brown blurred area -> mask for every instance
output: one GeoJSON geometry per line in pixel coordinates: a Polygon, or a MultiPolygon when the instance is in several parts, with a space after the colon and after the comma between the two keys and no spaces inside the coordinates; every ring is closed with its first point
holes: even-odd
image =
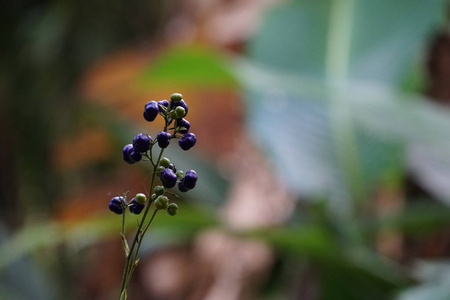
{"type": "MultiPolygon", "coordinates": [[[[139,131],[155,135],[163,125],[162,120],[149,123],[142,118],[144,104],[151,100],[168,99],[173,92],[180,92],[189,106],[188,119],[198,140],[188,157],[214,169],[224,182],[224,195],[210,213],[220,221],[220,228],[213,226],[200,230],[186,240],[158,244],[158,235],[152,235],[151,227],[146,238],[157,240],[143,254],[130,286],[128,298],[135,300],[236,300],[259,299],[260,291],[271,282],[273,273],[284,267],[291,277],[284,283],[292,289],[284,292],[293,299],[312,300],[326,298],[321,291],[321,285],[328,272],[313,263],[300,260],[301,270],[288,264],[297,257],[282,265],[276,248],[260,240],[241,236],[241,232],[281,227],[290,222],[299,207],[307,213],[315,211],[306,204],[298,204],[296,198],[275,173],[246,125],[246,107],[244,87],[231,79],[223,84],[212,84],[203,78],[187,80],[145,77],[159,67],[164,58],[180,49],[193,49],[205,57],[211,52],[220,53],[222,61],[233,55],[245,55],[248,43],[269,11],[288,2],[281,0],[236,0],[120,1],[112,3],[102,0],[86,4],[65,0],[61,4],[35,0],[10,8],[24,18],[0,15],[6,24],[0,37],[15,42],[1,61],[7,72],[0,72],[0,132],[4,142],[0,152],[1,232],[13,233],[23,226],[45,221],[59,223],[65,228],[105,214],[110,198],[118,194],[148,192],[149,168],[123,163],[121,150],[139,131]]],[[[116,299],[125,260],[119,232],[113,236],[82,245],[58,245],[42,252],[60,262],[51,267],[65,299],[116,299]]],[[[377,252],[396,262],[408,264],[416,259],[436,259],[450,256],[449,228],[444,226],[432,234],[415,238],[405,237],[400,230],[378,231],[372,241],[377,252]]],[[[426,86],[423,92],[434,101],[447,105],[450,100],[450,39],[448,30],[439,31],[429,43],[426,67],[426,86]]],[[[416,180],[406,175],[398,186],[380,185],[374,193],[370,213],[382,217],[402,212],[409,203],[409,198],[432,197],[416,180]]],[[[186,206],[201,206],[187,196],[180,201],[186,206]]],[[[332,224],[319,224],[333,233],[339,232],[332,224]]]]}

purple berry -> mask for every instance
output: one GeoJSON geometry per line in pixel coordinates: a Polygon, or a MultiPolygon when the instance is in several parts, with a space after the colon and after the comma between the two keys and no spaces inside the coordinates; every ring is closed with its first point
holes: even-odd
{"type": "Polygon", "coordinates": [[[113,198],[112,198],[109,204],[109,209],[113,212],[117,214],[122,214],[124,210],[125,204],[126,206],[125,198],[121,196],[117,196],[113,198]]]}
{"type": "Polygon", "coordinates": [[[171,164],[167,167],[170,169],[174,172],[176,173],[177,171],[176,167],[172,164],[171,164]]]}
{"type": "Polygon", "coordinates": [[[127,163],[131,164],[135,163],[130,159],[130,155],[134,150],[133,146],[132,144],[128,144],[124,146],[123,151],[123,158],[127,163]]]}
{"type": "Polygon", "coordinates": [[[184,151],[188,150],[193,147],[196,143],[196,136],[192,133],[187,133],[182,137],[181,137],[179,141],[179,145],[184,151]]]}
{"type": "Polygon", "coordinates": [[[177,119],[176,124],[176,126],[181,128],[182,127],[186,128],[187,129],[179,130],[180,133],[185,134],[189,131],[190,127],[190,122],[183,118],[179,118],[181,119],[177,119]]]}
{"type": "Polygon", "coordinates": [[[143,112],[144,117],[148,122],[152,122],[155,119],[159,112],[159,107],[157,102],[155,101],[151,101],[145,104],[144,114],[143,112]]]}
{"type": "Polygon", "coordinates": [[[185,115],[178,117],[181,118],[187,115],[188,111],[188,107],[184,100],[182,100],[178,102],[171,101],[170,103],[171,105],[171,109],[174,109],[179,106],[183,107],[185,111],[185,115]]]}
{"type": "Polygon", "coordinates": [[[162,131],[158,133],[156,138],[159,146],[161,148],[166,148],[170,143],[171,135],[170,133],[165,131],[162,131]]]}
{"type": "Polygon", "coordinates": [[[136,135],[133,140],[133,148],[138,152],[145,152],[149,150],[150,148],[150,144],[152,141],[151,137],[146,134],[140,133],[136,135]]]}
{"type": "Polygon", "coordinates": [[[142,155],[141,153],[134,150],[130,153],[130,155],[129,156],[131,161],[134,162],[138,162],[142,159],[142,155]]]}
{"type": "Polygon", "coordinates": [[[171,188],[175,186],[177,181],[177,177],[175,173],[170,169],[169,168],[165,168],[165,169],[161,171],[160,178],[162,183],[165,188],[171,188]]]}
{"type": "Polygon", "coordinates": [[[137,198],[133,198],[130,202],[129,204],[129,208],[130,212],[131,212],[135,214],[140,214],[144,208],[145,206],[145,204],[139,204],[136,199],[137,198]]]}
{"type": "Polygon", "coordinates": [[[184,186],[184,179],[181,179],[181,180],[178,185],[178,187],[179,191],[184,192],[186,192],[190,190],[184,186]]]}
{"type": "Polygon", "coordinates": [[[160,113],[164,113],[164,110],[159,106],[165,106],[167,108],[169,106],[169,102],[166,100],[162,100],[157,102],[159,110],[160,113]]]}
{"type": "Polygon", "coordinates": [[[183,179],[183,185],[188,189],[193,189],[196,185],[197,180],[198,178],[197,174],[194,170],[191,170],[187,171],[184,178],[183,179]]]}

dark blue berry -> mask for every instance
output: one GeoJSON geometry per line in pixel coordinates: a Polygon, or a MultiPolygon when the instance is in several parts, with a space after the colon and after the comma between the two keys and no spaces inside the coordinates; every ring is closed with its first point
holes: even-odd
{"type": "Polygon", "coordinates": [[[145,152],[149,150],[150,148],[150,144],[152,141],[151,137],[150,137],[146,134],[140,133],[136,135],[133,140],[133,148],[138,152],[145,152]]]}
{"type": "Polygon", "coordinates": [[[171,188],[175,186],[177,181],[177,177],[175,173],[170,169],[169,168],[165,168],[165,169],[161,171],[160,178],[160,179],[162,183],[165,188],[171,188]]]}
{"type": "Polygon", "coordinates": [[[133,198],[130,202],[129,204],[129,208],[130,212],[131,212],[135,214],[140,214],[144,208],[145,206],[145,204],[139,204],[136,199],[137,198],[133,198]]]}
{"type": "Polygon", "coordinates": [[[135,163],[131,160],[130,156],[131,152],[135,151],[132,144],[128,144],[124,146],[123,151],[123,158],[127,163],[131,164],[135,163]]]}
{"type": "Polygon", "coordinates": [[[167,108],[168,108],[169,104],[170,103],[166,100],[162,100],[157,102],[158,104],[159,111],[160,113],[164,113],[164,109],[159,106],[163,106],[167,108]]]}
{"type": "Polygon", "coordinates": [[[121,196],[117,196],[113,198],[112,198],[109,204],[109,209],[113,212],[117,214],[122,214],[124,210],[125,204],[126,206],[125,198],[121,196]]]}
{"type": "Polygon", "coordinates": [[[137,150],[133,150],[130,154],[129,156],[131,161],[134,162],[138,162],[142,159],[142,155],[141,153],[136,151],[137,150]]]}
{"type": "Polygon", "coordinates": [[[178,187],[179,191],[184,192],[186,192],[190,190],[184,186],[184,178],[179,182],[178,187]]]}
{"type": "Polygon", "coordinates": [[[176,173],[177,171],[176,167],[172,164],[171,164],[167,167],[170,169],[174,172],[176,173]]]}
{"type": "Polygon", "coordinates": [[[159,112],[159,107],[157,102],[155,101],[151,101],[145,104],[144,114],[143,112],[144,117],[147,121],[151,122],[155,119],[159,112]]]}
{"type": "Polygon", "coordinates": [[[198,178],[197,174],[194,170],[191,170],[187,171],[183,179],[183,186],[189,189],[193,189],[196,185],[197,180],[198,178]]]}
{"type": "Polygon", "coordinates": [[[185,111],[185,114],[183,116],[179,116],[179,118],[181,118],[187,115],[188,111],[188,107],[184,100],[182,100],[178,102],[171,101],[170,103],[171,105],[171,109],[174,109],[179,106],[183,107],[185,111]]]}
{"type": "Polygon", "coordinates": [[[162,131],[158,133],[156,138],[159,146],[161,148],[166,148],[170,143],[171,135],[170,133],[165,131],[162,131]]]}
{"type": "Polygon", "coordinates": [[[185,134],[189,131],[190,127],[190,122],[183,118],[179,118],[181,119],[177,119],[176,124],[176,126],[182,128],[182,127],[186,128],[182,130],[179,130],[180,133],[185,134]]]}
{"type": "Polygon", "coordinates": [[[194,146],[196,142],[196,136],[192,133],[187,133],[182,137],[181,137],[179,141],[179,145],[184,151],[188,150],[194,146]]]}

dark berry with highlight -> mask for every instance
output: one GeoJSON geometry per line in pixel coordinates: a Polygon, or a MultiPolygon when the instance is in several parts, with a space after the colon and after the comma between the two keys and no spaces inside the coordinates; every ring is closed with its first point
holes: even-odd
{"type": "Polygon", "coordinates": [[[157,102],[155,101],[151,101],[145,104],[145,106],[144,113],[143,113],[145,120],[149,121],[147,122],[152,122],[157,116],[159,112],[159,107],[157,102]]]}
{"type": "Polygon", "coordinates": [[[179,141],[179,145],[182,149],[186,151],[193,147],[196,143],[196,138],[195,134],[191,133],[187,133],[182,137],[181,137],[179,141]]]}
{"type": "Polygon", "coordinates": [[[109,204],[109,209],[113,212],[117,214],[122,214],[126,205],[125,198],[121,196],[117,196],[112,198],[109,204]]]}
{"type": "Polygon", "coordinates": [[[190,190],[184,186],[184,177],[183,180],[182,178],[178,184],[178,187],[179,191],[184,192],[186,192],[190,190]]]}
{"type": "Polygon", "coordinates": [[[134,150],[133,146],[132,144],[128,144],[126,145],[125,145],[122,152],[123,152],[123,160],[128,163],[131,164],[132,164],[135,162],[131,160],[130,155],[134,150]]]}
{"type": "Polygon", "coordinates": [[[163,170],[162,170],[160,175],[160,179],[162,183],[165,188],[171,188],[175,186],[177,181],[177,177],[176,175],[171,169],[167,168],[163,170]]]}
{"type": "Polygon", "coordinates": [[[180,133],[184,134],[188,133],[189,130],[191,125],[190,126],[190,122],[183,118],[179,118],[181,119],[177,119],[176,124],[177,127],[182,128],[184,127],[186,129],[179,130],[180,133]]]}
{"type": "Polygon", "coordinates": [[[158,146],[161,148],[166,148],[170,143],[171,135],[170,133],[165,131],[162,131],[158,133],[156,138],[158,143],[158,146]]]}
{"type": "Polygon", "coordinates": [[[129,155],[131,161],[134,162],[139,162],[142,158],[142,154],[139,152],[133,149],[134,150],[130,153],[130,157],[129,155]]]}
{"type": "Polygon", "coordinates": [[[197,173],[193,170],[188,170],[190,171],[187,171],[183,179],[183,184],[186,188],[191,189],[193,189],[196,185],[196,184],[198,177],[197,173]]]}
{"type": "Polygon", "coordinates": [[[133,148],[138,152],[145,152],[149,150],[150,148],[150,144],[152,141],[151,137],[147,136],[149,135],[142,133],[140,133],[136,135],[133,140],[133,148]]]}
{"type": "Polygon", "coordinates": [[[130,201],[129,206],[129,210],[134,214],[139,214],[141,213],[145,206],[145,204],[139,204],[135,197],[130,201]]]}

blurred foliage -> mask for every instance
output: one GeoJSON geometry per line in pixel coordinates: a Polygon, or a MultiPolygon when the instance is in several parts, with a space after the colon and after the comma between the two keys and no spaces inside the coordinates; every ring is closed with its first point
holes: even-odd
{"type": "MultiPolygon", "coordinates": [[[[445,1],[436,1],[426,5],[419,1],[384,1],[375,3],[371,1],[295,1],[279,7],[268,15],[260,30],[249,46],[250,64],[238,64],[236,72],[249,89],[249,124],[251,131],[258,135],[262,146],[271,156],[275,166],[292,188],[306,196],[328,196],[341,203],[348,197],[366,199],[384,173],[397,169],[391,165],[402,162],[403,148],[410,137],[416,141],[424,137],[419,135],[417,119],[423,119],[435,131],[423,133],[428,139],[447,140],[442,134],[450,128],[447,119],[444,126],[433,126],[437,118],[436,114],[428,114],[424,107],[427,103],[416,105],[417,96],[403,96],[398,92],[410,66],[418,63],[419,54],[427,41],[427,37],[439,24],[445,1]],[[276,135],[281,136],[278,143],[273,143],[271,138],[276,135]],[[294,32],[281,34],[283,28],[294,32]],[[390,131],[401,131],[395,137],[390,131]],[[294,118],[285,117],[287,110],[294,118]],[[297,136],[294,142],[288,136],[297,136]],[[278,108],[271,108],[274,101],[278,108]]],[[[350,209],[350,204],[340,203],[340,207],[350,209]]]]}
{"type": "Polygon", "coordinates": [[[128,45],[156,33],[163,15],[163,1],[144,2],[135,0],[110,2],[101,0],[83,2],[69,1],[21,1],[8,3],[0,13],[0,43],[5,46],[0,50],[1,112],[1,123],[8,146],[2,149],[1,164],[10,171],[10,177],[1,179],[0,197],[10,209],[1,213],[7,222],[16,224],[21,222],[26,213],[40,211],[44,217],[52,207],[55,199],[60,191],[57,184],[58,178],[51,166],[51,157],[56,139],[67,132],[75,120],[72,112],[79,104],[80,96],[77,91],[80,76],[92,63],[121,46],[128,45]]]}
{"type": "MultiPolygon", "coordinates": [[[[427,145],[431,159],[450,167],[450,115],[447,110],[431,105],[425,98],[404,92],[417,91],[422,84],[417,65],[430,33],[439,26],[445,1],[305,1],[297,0],[280,5],[266,16],[259,31],[249,43],[247,57],[225,57],[217,50],[197,46],[171,48],[137,75],[136,85],[155,87],[169,81],[188,86],[235,88],[237,81],[246,92],[248,130],[256,138],[283,182],[300,201],[302,212],[294,214],[287,226],[235,233],[245,237],[261,239],[274,246],[282,267],[274,271],[272,296],[276,299],[291,297],[292,267],[299,267],[296,275],[303,274],[302,264],[317,277],[321,299],[391,299],[398,295],[399,300],[448,299],[448,262],[418,265],[409,269],[378,254],[375,250],[375,235],[382,230],[396,230],[408,236],[424,236],[450,225],[448,202],[443,192],[442,203],[430,202],[422,206],[408,206],[400,212],[379,219],[371,210],[370,197],[387,181],[397,190],[409,165],[408,152],[416,145],[427,145]]],[[[118,2],[95,1],[80,3],[71,1],[47,2],[20,2],[10,5],[13,12],[0,11],[2,43],[8,45],[0,58],[1,126],[8,129],[4,136],[12,142],[2,150],[1,164],[13,174],[7,178],[2,174],[0,197],[9,211],[3,211],[5,223],[15,223],[17,215],[28,216],[38,210],[45,218],[59,192],[55,181],[61,180],[49,164],[55,140],[67,132],[80,116],[99,119],[99,125],[113,132],[117,146],[130,139],[135,125],[108,118],[106,109],[96,107],[80,108],[76,89],[80,74],[93,62],[115,49],[155,35],[166,10],[162,1],[134,1],[118,2]],[[8,199],[20,199],[15,204],[8,199]]],[[[49,279],[38,271],[29,273],[31,285],[24,287],[11,270],[35,270],[31,258],[47,256],[41,254],[49,250],[51,259],[58,259],[61,244],[75,251],[88,248],[104,238],[117,235],[119,224],[116,215],[94,215],[71,222],[46,221],[29,223],[13,235],[4,234],[0,248],[1,296],[8,299],[26,299],[34,290],[36,299],[59,297],[60,291],[50,292],[49,279]]],[[[194,206],[185,206],[176,218],[160,217],[153,228],[155,236],[169,234],[178,241],[188,241],[198,230],[221,225],[215,213],[194,206]]],[[[216,170],[196,157],[190,157],[195,165],[201,168],[206,180],[194,196],[200,202],[211,198],[214,205],[226,197],[225,184],[216,170]]],[[[136,225],[136,221],[129,217],[129,229],[136,225]]],[[[146,248],[156,247],[156,238],[146,248]]],[[[161,243],[172,242],[166,237],[161,243]]]]}
{"type": "MultiPolygon", "coordinates": [[[[0,176],[1,227],[7,236],[16,228],[25,223],[35,224],[29,220],[46,220],[56,205],[55,201],[63,193],[60,174],[55,170],[53,163],[54,148],[59,139],[72,131],[77,120],[81,96],[78,92],[80,77],[92,63],[120,47],[131,44],[156,34],[161,20],[164,16],[163,1],[142,2],[133,0],[129,1],[49,1],[31,0],[5,3],[0,14],[0,125],[4,146],[0,151],[0,164],[3,171],[0,176]]],[[[70,289],[63,290],[64,285],[70,285],[73,279],[61,259],[65,249],[58,248],[44,266],[35,269],[35,261],[29,260],[17,262],[11,265],[11,276],[1,280],[0,299],[69,299],[73,296],[70,289]],[[60,261],[60,269],[52,268],[51,260],[60,261]],[[22,280],[8,281],[14,277],[22,280]],[[47,278],[53,285],[44,282],[47,278]],[[43,292],[38,286],[42,282],[43,292]]],[[[52,236],[53,231],[47,231],[43,228],[33,233],[34,239],[42,245],[51,246],[54,241],[58,242],[58,236],[52,236]]],[[[4,242],[4,237],[1,245],[11,245],[4,242]]],[[[97,167],[93,166],[86,173],[97,167]]]]}
{"type": "MultiPolygon", "coordinates": [[[[418,78],[408,74],[419,61],[419,54],[423,51],[430,33],[438,29],[447,1],[424,2],[420,1],[326,1],[293,1],[280,6],[269,14],[248,47],[249,59],[238,62],[235,66],[236,73],[247,89],[249,130],[255,134],[282,180],[301,200],[328,199],[325,219],[333,225],[327,229],[341,250],[328,255],[344,265],[336,266],[328,261],[320,263],[321,299],[389,299],[411,279],[411,274],[401,271],[403,267],[387,264],[373,250],[374,236],[366,233],[364,223],[376,217],[370,200],[386,179],[398,183],[389,185],[398,191],[399,178],[411,167],[407,155],[418,145],[427,145],[427,158],[445,163],[448,171],[449,149],[450,114],[415,95],[402,94],[407,78],[418,78]],[[345,263],[349,257],[355,268],[345,263]],[[399,274],[397,279],[388,275],[399,274]]],[[[421,210],[416,214],[407,210],[387,227],[398,227],[405,234],[436,230],[448,225],[448,209],[437,206],[421,210]]],[[[425,181],[420,181],[429,191],[434,189],[425,181]]],[[[296,240],[294,235],[286,240],[296,240]]],[[[445,203],[448,198],[440,197],[445,203]]]]}
{"type": "Polygon", "coordinates": [[[237,83],[234,77],[226,67],[225,57],[215,50],[205,46],[191,45],[189,46],[177,47],[168,49],[162,54],[156,58],[156,62],[154,62],[144,70],[139,81],[143,85],[147,88],[156,87],[169,82],[173,85],[180,86],[179,89],[186,87],[193,88],[197,87],[218,88],[235,88],[237,83]]]}

